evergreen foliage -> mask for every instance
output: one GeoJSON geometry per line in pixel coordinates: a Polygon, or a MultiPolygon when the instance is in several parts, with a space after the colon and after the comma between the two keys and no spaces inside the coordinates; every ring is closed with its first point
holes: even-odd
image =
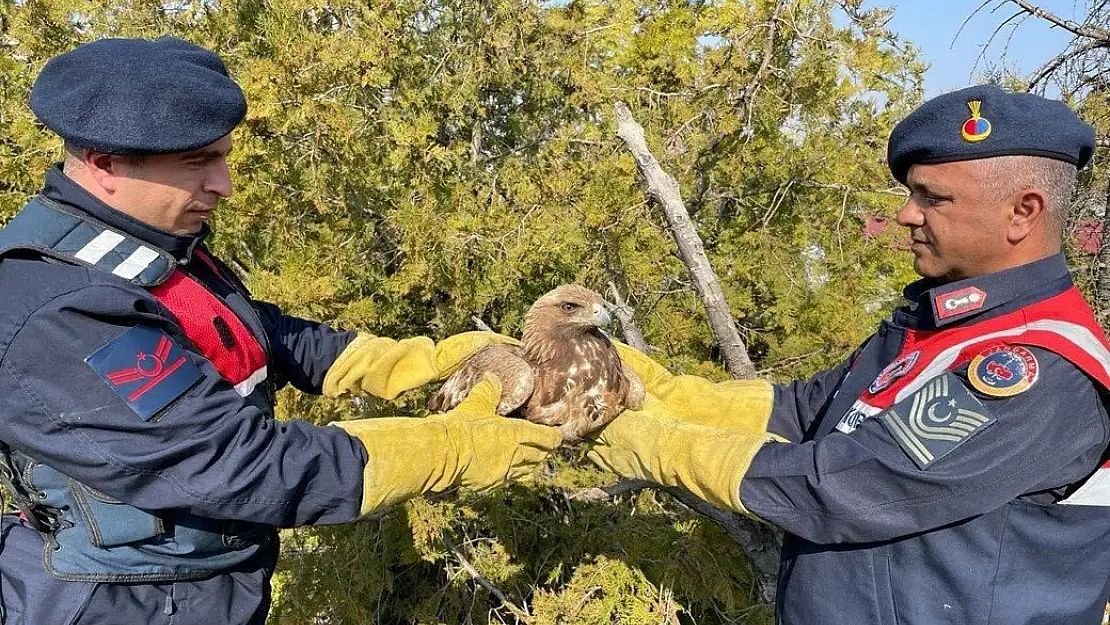
{"type": "MultiPolygon", "coordinates": [[[[31,81],[47,59],[81,42],[107,36],[178,35],[219,52],[248,96],[249,116],[234,135],[235,195],[218,211],[211,245],[240,271],[257,296],[296,314],[394,337],[426,334],[438,338],[472,328],[472,314],[508,334],[519,334],[523,313],[535,298],[560,283],[577,282],[602,291],[613,280],[631,303],[657,359],[679,371],[723,378],[708,327],[658,210],[645,200],[634,164],[613,132],[612,101],[628,101],[664,168],[677,178],[756,365],[776,380],[803,377],[842,360],[892,306],[912,274],[908,253],[896,251],[897,229],[866,238],[862,228],[870,217],[891,218],[901,199],[883,161],[889,129],[920,99],[922,65],[914,48],[885,31],[885,12],[860,10],[860,0],[752,0],[729,2],[634,0],[549,2],[493,0],[363,2],[346,0],[0,0],[0,223],[11,217],[40,186],[45,168],[61,157],[60,142],[35,122],[26,104],[31,81]]],[[[578,496],[612,479],[592,470],[569,450],[532,483],[481,496],[451,494],[409,503],[370,521],[347,526],[287,530],[272,619],[276,623],[696,623],[768,622],[769,608],[757,604],[745,556],[716,526],[650,490],[609,501],[578,496]]],[[[421,415],[426,389],[394,403],[333,401],[282,392],[279,417],[326,421],[389,414],[421,415]]]]}

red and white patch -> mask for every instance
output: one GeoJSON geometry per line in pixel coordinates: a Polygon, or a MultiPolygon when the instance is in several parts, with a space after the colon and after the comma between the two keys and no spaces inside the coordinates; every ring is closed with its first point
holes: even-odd
{"type": "Polygon", "coordinates": [[[941,319],[945,319],[980,309],[984,306],[987,296],[985,292],[976,287],[967,287],[951,292],[937,295],[934,301],[937,317],[941,319]]]}
{"type": "Polygon", "coordinates": [[[886,388],[894,381],[910,372],[917,362],[920,355],[920,350],[908,354],[896,360],[888,365],[882,370],[869,387],[870,393],[875,394],[886,388]]]}

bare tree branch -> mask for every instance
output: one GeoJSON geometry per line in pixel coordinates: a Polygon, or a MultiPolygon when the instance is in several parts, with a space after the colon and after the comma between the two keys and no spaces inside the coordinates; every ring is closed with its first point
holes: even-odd
{"type": "Polygon", "coordinates": [[[614,281],[608,281],[608,292],[613,304],[612,309],[620,323],[624,339],[626,343],[644,353],[649,353],[649,348],[642,332],[634,318],[634,310],[626,302],[614,281]]]}
{"type": "Polygon", "coordinates": [[[1087,24],[1081,24],[1070,20],[1066,20],[1026,0],[1005,0],[1016,5],[1029,14],[1045,20],[1078,36],[1099,40],[1105,43],[1110,43],[1110,30],[1101,28],[1087,24]]]}
{"type": "Polygon", "coordinates": [[[472,579],[500,601],[502,605],[518,619],[522,622],[531,623],[531,617],[525,610],[509,599],[507,595],[488,580],[473,566],[460,549],[447,533],[443,532],[441,536],[445,546],[464,570],[469,574],[472,579]]]}
{"type": "Polygon", "coordinates": [[[776,591],[780,541],[774,529],[734,512],[717,508],[683,489],[667,487],[643,480],[620,480],[614,484],[603,488],[588,488],[573,494],[569,498],[575,500],[597,501],[637,492],[649,488],[669,494],[674,499],[696,513],[706,517],[720,527],[725,534],[737,542],[752,561],[754,573],[763,601],[770,603],[774,601],[776,591]]]}
{"type": "MultiPolygon", "coordinates": [[[[759,66],[742,93],[735,100],[738,118],[747,118],[747,122],[739,134],[747,138],[752,135],[752,112],[756,90],[761,86],[760,81],[772,63],[780,16],[785,4],[782,0],[777,0],[767,24],[767,33],[759,66]]],[[[710,185],[710,171],[724,152],[721,148],[729,143],[729,139],[736,136],[736,131],[717,137],[710,142],[698,157],[695,164],[697,176],[694,192],[691,197],[691,206],[694,213],[699,212],[704,203],[705,197],[710,185]]]]}
{"type": "Polygon", "coordinates": [[[471,322],[480,330],[490,332],[494,332],[494,330],[480,318],[476,315],[471,315],[471,322]]]}
{"type": "MultiPolygon", "coordinates": [[[[736,103],[740,107],[741,116],[753,106],[752,102],[755,92],[760,86],[760,79],[770,66],[773,56],[779,18],[784,5],[783,0],[777,0],[768,22],[768,32],[764,44],[760,65],[736,103]]],[[[750,128],[744,132],[750,135],[750,128]]]]}
{"type": "Polygon", "coordinates": [[[701,239],[691,221],[687,210],[680,196],[677,182],[671,175],[664,171],[647,146],[643,129],[623,102],[617,101],[614,106],[618,127],[618,134],[632,154],[651,194],[662,206],[682,260],[689,272],[695,288],[701,299],[721,351],[726,368],[735,378],[753,378],[755,370],[729,310],[728,304],[715,272],[709,262],[701,239]]]}
{"type": "Polygon", "coordinates": [[[1110,312],[1110,247],[1107,243],[1107,234],[1110,230],[1110,181],[1108,181],[1102,216],[1102,241],[1096,259],[1096,264],[1098,271],[1098,278],[1095,286],[1094,309],[1100,321],[1104,321],[1110,312]]]}
{"type": "Polygon", "coordinates": [[[1037,71],[1027,84],[1027,89],[1031,91],[1037,87],[1039,83],[1055,72],[1062,66],[1069,61],[1089,52],[1099,48],[1110,47],[1110,42],[1099,40],[1093,40],[1071,50],[1061,53],[1043,65],[1037,71]]]}

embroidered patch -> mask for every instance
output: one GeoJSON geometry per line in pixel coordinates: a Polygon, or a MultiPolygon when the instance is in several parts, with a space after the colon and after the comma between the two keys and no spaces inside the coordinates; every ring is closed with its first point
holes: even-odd
{"type": "Polygon", "coordinates": [[[890,386],[894,381],[908,373],[915,365],[920,355],[920,351],[915,351],[896,360],[885,367],[879,374],[868,388],[870,393],[875,394],[890,386]]]}
{"type": "Polygon", "coordinates": [[[914,394],[890,408],[880,416],[880,420],[902,449],[920,469],[925,469],[954,450],[977,433],[995,421],[980,401],[949,371],[932,380],[914,394]]]}
{"type": "Polygon", "coordinates": [[[961,135],[965,141],[973,143],[983,141],[991,134],[992,128],[990,121],[980,116],[981,106],[982,102],[978,100],[972,100],[967,103],[971,113],[971,117],[964,122],[961,128],[961,135]]]}
{"type": "Polygon", "coordinates": [[[202,374],[187,358],[183,349],[163,332],[148,327],[136,326],[85,359],[92,369],[144,420],[148,420],[184,393],[201,379],[202,374]]]}
{"type": "Polygon", "coordinates": [[[934,301],[937,317],[941,319],[945,319],[983,308],[988,294],[976,287],[966,287],[952,292],[937,295],[934,301]]]}
{"type": "Polygon", "coordinates": [[[1030,388],[1039,379],[1039,364],[1032,352],[1021,346],[1002,345],[989,348],[972,359],[968,368],[968,379],[974,389],[989,396],[1000,397],[1014,396],[1030,388]]]}

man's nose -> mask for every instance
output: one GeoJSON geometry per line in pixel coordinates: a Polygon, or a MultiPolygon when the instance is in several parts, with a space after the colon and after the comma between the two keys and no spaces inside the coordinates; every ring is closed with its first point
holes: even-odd
{"type": "Polygon", "coordinates": [[[213,163],[206,181],[204,190],[224,198],[229,198],[233,192],[230,171],[226,160],[220,159],[217,163],[213,163]]]}
{"type": "Polygon", "coordinates": [[[911,196],[903,205],[896,214],[896,222],[903,227],[919,226],[923,225],[923,215],[917,204],[911,196]]]}

